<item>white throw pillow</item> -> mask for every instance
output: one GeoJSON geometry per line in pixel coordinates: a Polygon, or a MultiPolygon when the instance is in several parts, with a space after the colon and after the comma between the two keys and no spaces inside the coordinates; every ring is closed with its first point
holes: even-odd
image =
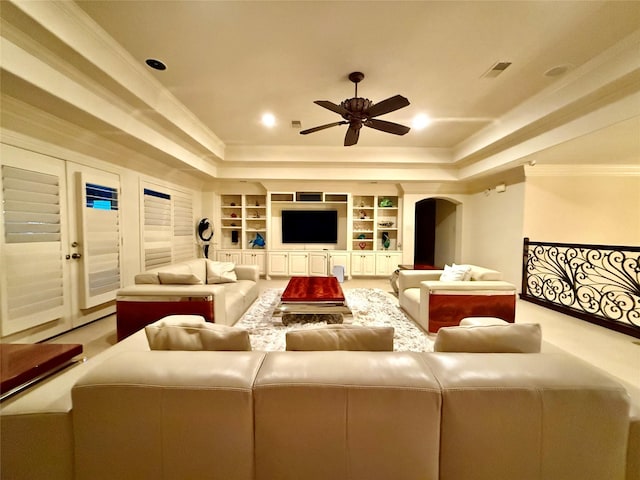
{"type": "Polygon", "coordinates": [[[444,271],[440,277],[440,281],[461,281],[465,280],[465,276],[469,273],[470,276],[470,267],[465,265],[454,265],[453,266],[445,265],[444,271]]]}
{"type": "Polygon", "coordinates": [[[456,265],[454,262],[453,267],[454,268],[458,268],[464,270],[465,274],[464,275],[463,281],[470,281],[472,278],[472,269],[470,265],[456,265]]]}
{"type": "Polygon", "coordinates": [[[167,322],[161,320],[145,327],[145,331],[149,345],[152,350],[211,351],[251,351],[251,346],[248,331],[239,328],[196,320],[192,321],[167,322]]]}
{"type": "Polygon", "coordinates": [[[231,262],[222,262],[207,260],[207,284],[211,284],[232,283],[237,281],[237,276],[235,270],[235,264],[231,262]]]}

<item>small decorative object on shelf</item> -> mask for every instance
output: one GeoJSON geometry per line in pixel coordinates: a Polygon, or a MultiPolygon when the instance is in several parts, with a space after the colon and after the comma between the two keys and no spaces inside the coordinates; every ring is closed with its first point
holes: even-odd
{"type": "Polygon", "coordinates": [[[362,234],[359,234],[357,238],[360,239],[365,239],[366,237],[364,233],[360,233],[362,234]]]}
{"type": "Polygon", "coordinates": [[[256,199],[255,206],[257,207],[261,206],[260,205],[259,201],[257,200],[256,199]]]}
{"type": "Polygon", "coordinates": [[[393,226],[394,222],[392,221],[380,221],[379,223],[378,221],[378,226],[384,228],[390,228],[393,226]]]}
{"type": "Polygon", "coordinates": [[[255,218],[259,219],[260,217],[260,216],[259,212],[255,211],[257,212],[254,212],[253,218],[255,218]]]}
{"type": "Polygon", "coordinates": [[[365,249],[367,244],[365,243],[367,242],[359,242],[359,245],[358,243],[359,248],[363,250],[365,249]]]}
{"type": "Polygon", "coordinates": [[[379,202],[379,206],[382,207],[392,207],[393,205],[392,201],[390,199],[386,198],[381,198],[379,202]]]}
{"type": "Polygon", "coordinates": [[[236,206],[235,202],[231,202],[230,205],[231,207],[235,207],[236,206]]]}
{"type": "Polygon", "coordinates": [[[250,240],[249,243],[252,247],[252,248],[256,248],[256,247],[260,248],[264,248],[266,243],[264,238],[260,233],[256,233],[254,239],[250,240]]]}
{"type": "Polygon", "coordinates": [[[389,248],[390,246],[390,240],[389,233],[387,232],[382,232],[382,244],[385,250],[389,248]]]}
{"type": "Polygon", "coordinates": [[[364,210],[360,210],[359,215],[361,220],[362,219],[367,219],[367,215],[365,211],[364,210]]]}
{"type": "Polygon", "coordinates": [[[230,216],[232,218],[237,218],[237,214],[235,213],[231,213],[230,216]]]}

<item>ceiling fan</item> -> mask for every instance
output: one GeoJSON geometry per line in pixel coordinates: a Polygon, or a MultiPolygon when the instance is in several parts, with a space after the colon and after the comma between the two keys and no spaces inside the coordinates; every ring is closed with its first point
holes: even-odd
{"type": "Polygon", "coordinates": [[[358,141],[360,129],[363,125],[381,131],[398,135],[404,135],[409,132],[410,128],[399,124],[373,118],[405,107],[410,104],[407,98],[400,95],[396,95],[380,102],[375,104],[368,99],[359,97],[357,91],[358,83],[364,78],[364,74],[360,72],[352,72],[348,77],[355,85],[355,97],[343,101],[339,105],[326,100],[318,100],[314,103],[341,115],[344,120],[323,125],[301,131],[300,134],[304,135],[340,125],[349,125],[344,142],[345,147],[355,145],[358,141]]]}

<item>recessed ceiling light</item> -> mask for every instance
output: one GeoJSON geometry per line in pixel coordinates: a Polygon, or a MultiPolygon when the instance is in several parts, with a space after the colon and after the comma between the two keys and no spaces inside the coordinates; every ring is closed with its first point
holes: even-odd
{"type": "Polygon", "coordinates": [[[166,70],[166,65],[162,62],[156,59],[147,59],[145,62],[148,66],[154,69],[159,70],[166,70]]]}
{"type": "Polygon", "coordinates": [[[425,128],[431,124],[432,120],[428,115],[424,114],[419,114],[414,117],[414,118],[412,122],[412,127],[417,130],[420,130],[425,128]]]}
{"type": "Polygon", "coordinates": [[[274,115],[270,113],[266,113],[262,115],[262,124],[267,127],[272,127],[275,125],[276,121],[274,115]]]}

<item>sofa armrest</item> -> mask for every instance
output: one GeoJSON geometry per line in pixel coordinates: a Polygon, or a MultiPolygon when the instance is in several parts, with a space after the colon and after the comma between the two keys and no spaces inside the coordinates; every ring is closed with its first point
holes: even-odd
{"type": "Polygon", "coordinates": [[[400,270],[398,273],[398,287],[400,292],[408,288],[419,288],[422,281],[438,281],[444,270],[400,270]]]}
{"type": "Polygon", "coordinates": [[[137,296],[142,302],[147,297],[204,297],[215,296],[223,291],[222,285],[177,285],[165,284],[161,285],[147,284],[137,284],[122,288],[117,291],[117,298],[122,300],[125,296],[129,300],[135,300],[137,296]]]}
{"type": "Polygon", "coordinates": [[[259,278],[259,267],[256,265],[236,265],[235,270],[238,280],[250,280],[258,282],[259,278]]]}

